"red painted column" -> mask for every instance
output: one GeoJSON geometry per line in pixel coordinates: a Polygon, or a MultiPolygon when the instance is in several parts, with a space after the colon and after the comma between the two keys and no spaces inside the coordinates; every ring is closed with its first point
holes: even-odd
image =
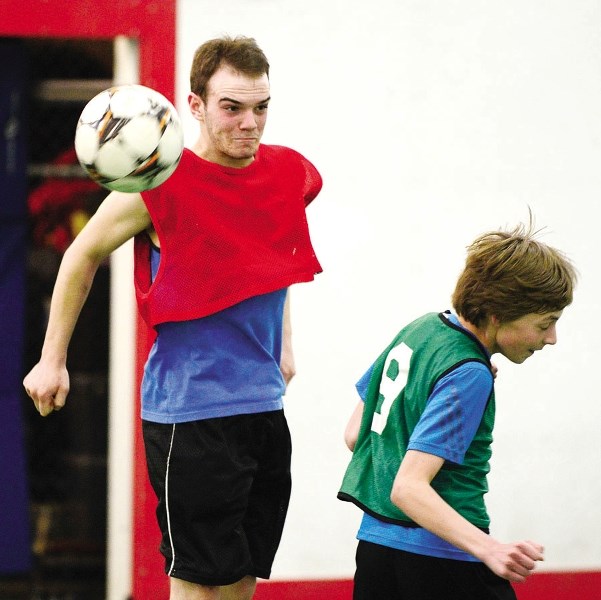
{"type": "MultiPolygon", "coordinates": [[[[82,39],[109,38],[124,36],[138,40],[140,52],[140,83],[158,90],[173,102],[175,83],[176,10],[176,0],[123,0],[119,2],[112,0],[31,0],[27,3],[20,0],[1,0],[0,36],[23,38],[56,37],[82,39]]],[[[147,480],[143,448],[141,443],[139,399],[137,393],[132,405],[136,426],[134,478],[134,494],[133,557],[122,557],[132,562],[134,600],[160,599],[157,590],[166,589],[167,582],[158,550],[158,528],[154,514],[156,500],[147,480]]],[[[139,324],[136,363],[138,383],[149,342],[149,334],[139,324]]]]}

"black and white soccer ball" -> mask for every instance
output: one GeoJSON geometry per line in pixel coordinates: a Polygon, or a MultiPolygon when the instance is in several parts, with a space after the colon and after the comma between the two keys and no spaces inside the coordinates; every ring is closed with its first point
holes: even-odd
{"type": "Polygon", "coordinates": [[[141,85],[123,85],[109,88],[92,98],[81,113],[76,129],[75,140],[75,150],[80,163],[90,177],[105,188],[125,192],[138,192],[153,188],[164,182],[175,170],[181,158],[184,146],[183,131],[180,119],[173,105],[159,92],[141,85]]]}

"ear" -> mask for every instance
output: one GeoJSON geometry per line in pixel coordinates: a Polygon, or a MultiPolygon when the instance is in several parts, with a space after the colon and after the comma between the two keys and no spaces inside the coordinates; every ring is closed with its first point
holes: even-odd
{"type": "Polygon", "coordinates": [[[188,96],[188,100],[190,111],[193,117],[198,121],[203,122],[204,120],[204,103],[198,95],[191,92],[188,96]]]}

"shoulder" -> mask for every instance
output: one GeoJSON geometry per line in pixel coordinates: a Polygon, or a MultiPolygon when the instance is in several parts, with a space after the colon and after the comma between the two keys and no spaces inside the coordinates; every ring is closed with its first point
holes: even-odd
{"type": "Polygon", "coordinates": [[[427,339],[423,333],[425,331],[434,332],[436,330],[445,332],[448,330],[445,326],[440,313],[430,312],[416,318],[412,321],[406,324],[399,332],[398,337],[408,337],[417,336],[414,341],[419,342],[423,341],[427,343],[427,339]]]}
{"type": "Polygon", "coordinates": [[[111,192],[101,204],[86,226],[77,237],[79,244],[85,244],[97,250],[99,254],[105,253],[107,255],[129,239],[148,228],[151,222],[149,214],[140,194],[134,193],[111,192]]]}
{"type": "Polygon", "coordinates": [[[191,150],[185,148],[179,163],[174,172],[162,183],[158,186],[141,192],[141,197],[147,206],[156,206],[163,198],[169,199],[175,194],[183,193],[184,198],[190,187],[192,179],[197,178],[199,169],[203,169],[203,161],[199,160],[191,150]]]}
{"type": "Polygon", "coordinates": [[[144,220],[149,218],[148,212],[141,193],[130,193],[113,191],[102,202],[96,214],[100,214],[105,218],[116,221],[144,220]]]}
{"type": "Polygon", "coordinates": [[[259,163],[263,169],[277,169],[277,173],[301,186],[305,204],[308,205],[318,194],[322,188],[323,182],[320,174],[314,164],[303,155],[297,151],[285,146],[262,144],[259,150],[259,163]]]}
{"type": "Polygon", "coordinates": [[[474,385],[480,385],[484,387],[492,387],[494,380],[493,374],[489,366],[479,360],[469,360],[459,364],[453,369],[444,375],[440,381],[444,381],[447,384],[457,385],[458,388],[467,387],[474,385]]]}
{"type": "Polygon", "coordinates": [[[308,163],[309,161],[299,152],[286,146],[266,144],[261,144],[259,150],[262,160],[275,160],[285,162],[300,164],[308,163]]]}

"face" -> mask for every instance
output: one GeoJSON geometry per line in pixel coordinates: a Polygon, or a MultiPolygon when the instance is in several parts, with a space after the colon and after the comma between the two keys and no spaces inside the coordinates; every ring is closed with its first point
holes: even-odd
{"type": "Polygon", "coordinates": [[[514,363],[521,364],[528,358],[548,344],[554,345],[557,341],[556,324],[563,311],[555,311],[541,314],[535,313],[530,313],[518,319],[504,323],[496,323],[495,348],[492,352],[499,352],[514,363]]]}
{"type": "Polygon", "coordinates": [[[192,114],[200,122],[201,132],[195,150],[202,158],[225,166],[244,167],[252,162],[257,151],[265,126],[270,95],[269,81],[266,73],[256,79],[240,73],[227,66],[221,66],[208,82],[206,103],[195,94],[189,94],[189,103],[192,114]]]}

